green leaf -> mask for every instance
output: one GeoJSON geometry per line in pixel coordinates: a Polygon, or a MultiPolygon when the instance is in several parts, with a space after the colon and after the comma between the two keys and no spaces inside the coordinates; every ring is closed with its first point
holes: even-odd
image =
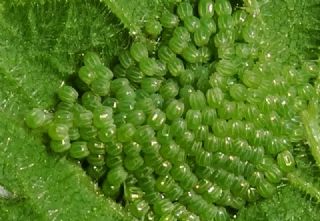
{"type": "Polygon", "coordinates": [[[2,124],[0,130],[0,135],[2,151],[0,153],[0,165],[1,171],[0,176],[0,180],[3,185],[20,198],[25,198],[29,200],[30,206],[47,220],[72,220],[73,217],[83,217],[83,220],[122,220],[125,216],[119,205],[105,198],[93,184],[78,165],[69,161],[64,157],[48,155],[46,148],[39,139],[33,136],[28,130],[24,129],[23,125],[14,118],[5,113],[0,113],[0,120],[2,124]]]}
{"type": "Polygon", "coordinates": [[[12,2],[8,1],[3,4],[4,9],[2,13],[2,33],[3,37],[16,42],[15,44],[31,53],[30,55],[49,69],[55,69],[56,73],[66,76],[76,72],[78,67],[84,53],[89,50],[97,52],[107,66],[112,63],[115,57],[129,42],[128,34],[118,19],[111,13],[109,9],[97,0],[90,1],[88,0],[72,0],[70,1],[45,1],[41,4],[37,3],[27,4],[23,6],[17,5],[12,6],[12,2]]]}
{"type": "Polygon", "coordinates": [[[141,32],[142,27],[143,28],[145,21],[155,18],[159,16],[163,8],[163,4],[161,0],[141,0],[143,1],[137,0],[102,0],[121,21],[125,27],[129,29],[131,34],[135,35],[141,32]]]}
{"type": "Polygon", "coordinates": [[[252,204],[240,210],[237,216],[236,221],[287,221],[297,221],[302,220],[315,221],[319,220],[319,210],[317,204],[307,199],[305,194],[299,192],[294,188],[290,186],[284,186],[286,187],[279,188],[278,192],[271,199],[260,201],[256,204],[252,204]]]}
{"type": "Polygon", "coordinates": [[[3,220],[9,220],[7,221],[16,220],[23,220],[27,221],[40,220],[44,220],[44,217],[40,215],[37,211],[33,210],[29,201],[25,200],[18,199],[16,200],[0,200],[0,219],[3,220]]]}
{"type": "Polygon", "coordinates": [[[127,40],[117,19],[99,4],[84,2],[80,4],[75,1],[71,3],[51,4],[10,7],[4,4],[0,8],[1,12],[0,19],[0,122],[0,184],[13,194],[12,199],[0,200],[1,209],[0,220],[74,220],[76,216],[84,220],[131,220],[118,204],[104,197],[91,180],[77,164],[68,160],[63,156],[59,156],[48,153],[42,137],[40,131],[31,131],[25,127],[23,119],[25,112],[33,107],[50,108],[55,104],[55,93],[58,87],[65,81],[67,76],[75,72],[83,51],[94,50],[100,53],[109,52],[103,55],[105,63],[109,64],[127,40]]]}

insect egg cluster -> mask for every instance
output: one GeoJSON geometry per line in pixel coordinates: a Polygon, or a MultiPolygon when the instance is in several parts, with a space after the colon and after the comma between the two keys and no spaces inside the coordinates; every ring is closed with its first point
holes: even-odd
{"type": "Polygon", "coordinates": [[[217,0],[181,1],[175,0],[167,4],[160,18],[146,21],[143,35],[136,38],[128,49],[123,51],[118,57],[118,63],[109,68],[104,66],[98,55],[92,51],[84,55],[84,65],[79,70],[73,87],[65,85],[58,89],[59,102],[52,114],[39,109],[32,110],[26,117],[26,123],[31,128],[43,128],[49,136],[51,150],[80,161],[87,174],[97,181],[106,196],[121,202],[129,213],[140,220],[151,221],[222,221],[229,220],[234,213],[248,203],[272,196],[287,173],[295,170],[295,162],[291,152],[294,144],[305,139],[300,119],[300,113],[316,93],[314,86],[307,82],[316,75],[312,63],[301,66],[288,65],[282,69],[276,69],[282,63],[274,58],[262,36],[263,21],[243,9],[233,9],[228,0],[217,0]],[[157,41],[155,48],[150,46],[149,42],[157,41]]]}

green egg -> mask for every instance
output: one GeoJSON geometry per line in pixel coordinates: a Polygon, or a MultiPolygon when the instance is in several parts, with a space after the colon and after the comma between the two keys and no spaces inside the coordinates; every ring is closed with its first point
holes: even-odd
{"type": "Polygon", "coordinates": [[[102,184],[102,185],[101,189],[104,194],[106,197],[110,197],[114,199],[119,195],[120,191],[120,185],[111,185],[106,178],[102,184]]]}
{"type": "Polygon", "coordinates": [[[194,33],[200,26],[200,22],[199,18],[198,18],[195,16],[189,16],[184,18],[184,25],[190,33],[194,33]]]}
{"type": "Polygon", "coordinates": [[[180,181],[188,179],[190,177],[191,173],[190,167],[185,163],[180,163],[178,164],[174,164],[173,168],[170,171],[171,176],[177,181],[180,181]]]}
{"type": "Polygon", "coordinates": [[[92,165],[97,166],[101,166],[105,165],[105,155],[103,154],[91,154],[86,158],[89,164],[92,165]]]}
{"type": "Polygon", "coordinates": [[[70,147],[69,153],[72,158],[78,159],[82,159],[88,156],[90,153],[87,146],[87,142],[81,141],[76,141],[71,144],[71,149],[70,147]]]}
{"type": "Polygon", "coordinates": [[[195,159],[197,164],[201,166],[211,166],[212,164],[212,153],[205,151],[201,151],[197,156],[196,154],[196,159],[195,159]]]}
{"type": "Polygon", "coordinates": [[[129,69],[125,69],[123,75],[119,76],[121,78],[127,78],[131,84],[136,86],[137,84],[141,82],[141,81],[145,76],[141,71],[139,67],[135,65],[135,66],[130,67],[129,69]]]}
{"type": "Polygon", "coordinates": [[[71,111],[73,110],[74,104],[75,103],[70,103],[62,101],[60,102],[59,102],[56,108],[56,110],[71,111]]]}
{"type": "Polygon", "coordinates": [[[129,203],[128,209],[131,214],[138,218],[141,218],[145,216],[149,210],[150,208],[148,203],[144,200],[137,200],[130,204],[129,203]]]}
{"type": "Polygon", "coordinates": [[[105,161],[106,165],[108,168],[112,168],[120,166],[124,165],[123,164],[123,160],[121,155],[108,155],[107,157],[106,155],[105,161]]]}
{"type": "Polygon", "coordinates": [[[120,77],[120,78],[113,79],[110,83],[110,88],[113,93],[117,93],[120,89],[125,88],[128,86],[130,86],[130,84],[127,78],[120,77]]]}
{"type": "Polygon", "coordinates": [[[72,127],[73,125],[74,117],[72,112],[71,111],[61,110],[57,110],[54,114],[54,122],[57,123],[65,124],[69,127],[72,127]]]}
{"type": "Polygon", "coordinates": [[[159,220],[160,221],[177,221],[177,219],[171,214],[165,214],[167,215],[162,215],[159,220]]]}
{"type": "Polygon", "coordinates": [[[182,146],[189,146],[193,142],[195,138],[194,134],[190,131],[185,131],[181,136],[177,137],[176,138],[177,143],[182,146]]]}
{"type": "Polygon", "coordinates": [[[171,61],[172,59],[176,57],[175,53],[167,46],[165,45],[163,45],[159,47],[158,52],[158,58],[162,61],[166,63],[171,61]]]}
{"type": "Polygon", "coordinates": [[[133,65],[134,65],[135,62],[130,53],[130,51],[126,50],[124,51],[123,52],[119,54],[119,59],[120,63],[123,67],[127,69],[128,68],[133,65]]]}
{"type": "Polygon", "coordinates": [[[203,46],[207,45],[209,42],[211,36],[211,32],[205,28],[200,26],[201,27],[197,29],[194,33],[193,39],[195,44],[200,47],[203,46]]]}
{"type": "Polygon", "coordinates": [[[162,81],[156,78],[144,78],[141,82],[141,86],[142,90],[146,91],[148,93],[152,94],[157,92],[160,88],[162,81]]]}
{"type": "Polygon", "coordinates": [[[176,27],[179,23],[179,19],[178,16],[177,16],[169,11],[168,10],[164,10],[162,13],[162,16],[160,18],[160,22],[164,28],[172,28],[176,27]]]}
{"type": "Polygon", "coordinates": [[[192,109],[197,110],[201,110],[205,108],[206,106],[206,98],[202,91],[198,90],[190,94],[189,101],[189,103],[192,109]]]}
{"type": "Polygon", "coordinates": [[[196,48],[194,44],[190,44],[186,46],[183,50],[181,56],[182,54],[182,56],[187,62],[192,63],[197,63],[200,59],[200,53],[198,49],[196,48]]]}
{"type": "Polygon", "coordinates": [[[163,158],[170,160],[171,162],[175,162],[176,158],[177,154],[178,155],[180,148],[178,144],[176,144],[172,139],[170,143],[162,145],[160,149],[160,154],[161,154],[163,158]]]}
{"type": "Polygon", "coordinates": [[[233,101],[224,101],[220,107],[219,109],[218,107],[218,114],[220,118],[225,119],[229,119],[233,118],[234,114],[235,116],[236,108],[236,103],[233,101]]]}
{"type": "Polygon", "coordinates": [[[35,129],[44,126],[47,120],[47,114],[42,110],[38,108],[34,108],[26,114],[25,121],[26,125],[30,128],[35,129]]]}
{"type": "Polygon", "coordinates": [[[217,32],[217,26],[214,19],[209,17],[202,17],[200,20],[200,24],[201,28],[202,28],[212,34],[217,32]]]}
{"type": "Polygon", "coordinates": [[[257,190],[260,195],[265,198],[269,198],[272,197],[272,196],[275,192],[276,191],[276,187],[268,182],[267,181],[263,181],[265,182],[261,182],[257,187],[257,190]]]}
{"type": "Polygon", "coordinates": [[[164,124],[166,120],[166,114],[159,109],[156,109],[152,111],[147,119],[147,124],[153,128],[155,130],[159,130],[164,124]]]}
{"type": "Polygon", "coordinates": [[[242,101],[246,100],[247,94],[248,96],[247,88],[242,84],[235,84],[230,87],[230,92],[229,90],[230,95],[233,99],[238,101],[242,101]]]}
{"type": "Polygon", "coordinates": [[[59,88],[58,92],[58,96],[61,101],[69,103],[73,103],[77,100],[78,96],[78,93],[73,87],[64,85],[60,88],[59,88]]]}
{"type": "Polygon", "coordinates": [[[266,179],[271,183],[278,184],[276,183],[280,183],[282,178],[283,178],[283,174],[281,170],[280,170],[276,164],[274,164],[266,166],[265,171],[264,171],[266,179]]]}
{"type": "Polygon", "coordinates": [[[164,192],[165,197],[166,197],[172,201],[176,201],[183,195],[184,191],[178,184],[177,184],[173,186],[170,190],[165,193],[164,192]]]}
{"type": "Polygon", "coordinates": [[[110,184],[115,186],[119,186],[127,179],[128,175],[127,171],[122,167],[120,166],[118,167],[112,168],[112,169],[108,171],[107,176],[107,180],[110,184]]]}
{"type": "MultiPolygon", "coordinates": [[[[188,43],[189,42],[184,39],[183,39],[179,36],[174,36],[169,40],[168,44],[169,48],[176,54],[181,54],[183,50],[187,47],[188,43]]],[[[168,63],[171,61],[166,62],[168,63]]]]}
{"type": "Polygon", "coordinates": [[[168,124],[164,124],[164,125],[159,131],[158,129],[157,135],[157,139],[159,143],[165,145],[169,144],[172,140],[172,135],[170,129],[171,129],[169,125],[168,124]]]}
{"type": "Polygon", "coordinates": [[[215,109],[213,108],[207,107],[203,109],[202,109],[201,113],[202,111],[203,124],[211,126],[214,122],[217,117],[217,113],[215,109]]]}
{"type": "Polygon", "coordinates": [[[199,126],[201,125],[202,121],[202,115],[200,111],[201,110],[197,110],[189,109],[186,113],[186,119],[188,128],[194,130],[199,126]]]}
{"type": "Polygon", "coordinates": [[[280,169],[284,172],[290,172],[294,170],[295,166],[295,161],[293,156],[290,151],[286,150],[278,154],[277,158],[277,162],[280,169]]]}
{"type": "Polygon", "coordinates": [[[136,109],[137,110],[134,110],[128,114],[128,118],[127,120],[128,122],[133,124],[134,125],[140,125],[144,123],[146,119],[146,115],[145,115],[144,111],[136,109]]]}
{"type": "Polygon", "coordinates": [[[78,127],[87,127],[91,125],[92,125],[93,113],[90,111],[85,109],[85,108],[81,108],[74,111],[74,125],[78,127]]]}
{"type": "Polygon", "coordinates": [[[131,86],[127,85],[126,86],[119,88],[119,89],[116,93],[116,97],[119,101],[120,103],[123,100],[134,100],[136,98],[136,94],[134,90],[131,86]]]}
{"type": "Polygon", "coordinates": [[[178,84],[174,81],[170,79],[163,83],[161,87],[160,88],[160,92],[161,96],[165,99],[168,99],[173,98],[177,96],[179,92],[179,88],[178,84]]]}
{"type": "Polygon", "coordinates": [[[89,110],[93,111],[96,108],[100,106],[101,106],[101,97],[97,95],[92,92],[88,91],[89,92],[86,92],[82,95],[81,100],[83,107],[84,107],[89,110]]]}
{"type": "Polygon", "coordinates": [[[172,76],[176,77],[180,75],[185,69],[184,64],[182,60],[178,58],[174,58],[168,62],[167,65],[169,71],[172,76]]]}
{"type": "Polygon", "coordinates": [[[208,201],[209,203],[216,202],[222,197],[223,193],[222,187],[221,189],[218,185],[214,184],[211,184],[213,185],[207,186],[209,187],[205,189],[204,192],[201,193],[204,195],[202,195],[204,199],[208,201]]]}
{"type": "Polygon", "coordinates": [[[157,199],[162,198],[158,195],[160,195],[158,192],[154,193],[155,189],[155,182],[156,182],[154,177],[152,176],[154,175],[143,175],[145,176],[141,176],[138,181],[139,186],[146,192],[145,198],[152,202],[153,202],[157,199]],[[151,198],[152,200],[152,201],[148,199],[151,198]]]}
{"type": "Polygon", "coordinates": [[[183,115],[184,111],[184,103],[183,103],[180,101],[176,100],[172,100],[168,105],[166,109],[166,116],[169,120],[173,120],[179,118],[183,115]]]}
{"type": "Polygon", "coordinates": [[[242,30],[242,37],[245,41],[246,42],[254,44],[254,43],[258,43],[261,39],[261,37],[263,29],[262,27],[263,27],[259,22],[254,19],[251,19],[247,21],[242,30]]]}
{"type": "Polygon", "coordinates": [[[101,65],[102,63],[100,59],[98,54],[94,52],[87,52],[84,56],[84,64],[89,67],[94,67],[98,65],[101,65]]]}
{"type": "Polygon", "coordinates": [[[173,178],[169,175],[164,175],[166,176],[159,176],[157,180],[156,181],[156,187],[159,192],[165,192],[163,193],[167,192],[174,187],[174,182],[173,178]]]}
{"type": "Polygon", "coordinates": [[[91,154],[97,154],[95,155],[101,154],[105,154],[106,150],[104,143],[97,141],[92,140],[87,143],[87,145],[89,150],[91,154]]]}
{"type": "MultiPolygon", "coordinates": [[[[212,53],[210,49],[208,47],[204,46],[205,47],[200,47],[199,50],[199,62],[203,63],[207,63],[212,57],[212,53]]],[[[208,83],[207,78],[204,78],[206,83],[208,83]]],[[[201,79],[200,77],[199,81],[201,79]]]]}
{"type": "Polygon", "coordinates": [[[259,194],[256,188],[251,187],[251,188],[248,189],[246,198],[248,202],[254,202],[258,200],[259,198],[259,194]]]}
{"type": "Polygon", "coordinates": [[[90,87],[91,91],[100,96],[107,96],[110,92],[110,80],[104,77],[98,77],[92,81],[90,87]]]}
{"type": "MultiPolygon", "coordinates": [[[[96,181],[101,178],[101,177],[105,175],[106,171],[106,167],[104,166],[99,166],[89,165],[86,169],[87,174],[95,181],[96,181]]],[[[115,191],[115,187],[110,185],[109,183],[108,186],[108,187],[112,188],[111,189],[115,191]]],[[[105,188],[107,187],[103,187],[103,189],[105,188]]],[[[105,190],[104,193],[106,194],[105,190]]]]}
{"type": "Polygon", "coordinates": [[[146,125],[135,128],[137,129],[135,134],[134,136],[134,140],[140,144],[146,143],[151,141],[155,135],[155,132],[153,128],[149,125],[146,125]]]}
{"type": "Polygon", "coordinates": [[[80,137],[79,129],[75,127],[71,127],[70,129],[69,127],[69,136],[70,140],[74,141],[79,139],[80,137]]]}
{"type": "Polygon", "coordinates": [[[155,164],[154,169],[156,174],[162,176],[168,175],[172,167],[172,166],[171,162],[167,160],[162,160],[164,161],[160,161],[160,162],[155,164]]]}
{"type": "Polygon", "coordinates": [[[221,207],[219,207],[217,213],[216,211],[215,221],[226,221],[230,220],[230,218],[225,208],[221,207]]]}
{"type": "Polygon", "coordinates": [[[127,142],[131,141],[132,138],[135,133],[136,130],[133,124],[129,123],[128,123],[121,125],[117,130],[117,139],[121,142],[127,142]]]}
{"type": "Polygon", "coordinates": [[[130,53],[134,60],[138,62],[140,62],[143,58],[147,58],[148,56],[148,50],[145,44],[141,42],[137,41],[135,42],[133,42],[130,48],[130,53]]]}
{"type": "Polygon", "coordinates": [[[113,141],[115,137],[116,133],[116,126],[112,124],[113,125],[107,126],[109,127],[101,128],[98,132],[98,137],[102,142],[109,143],[113,141]]]}
{"type": "Polygon", "coordinates": [[[87,85],[90,85],[92,81],[96,78],[97,75],[93,68],[91,68],[87,66],[84,66],[79,69],[78,74],[79,78],[87,85]]]}
{"type": "Polygon", "coordinates": [[[212,134],[209,134],[205,140],[204,141],[204,149],[210,152],[215,152],[219,151],[220,147],[220,139],[212,134]]]}
{"type": "Polygon", "coordinates": [[[122,153],[123,149],[123,144],[119,142],[112,142],[107,144],[106,145],[106,153],[113,156],[120,155],[122,153]]]}
{"type": "Polygon", "coordinates": [[[51,140],[50,143],[50,147],[54,152],[59,153],[65,152],[70,149],[71,146],[69,138],[65,138],[61,140],[51,140]]]}
{"type": "Polygon", "coordinates": [[[69,139],[68,132],[69,129],[67,125],[65,124],[52,123],[49,127],[48,130],[48,135],[49,135],[51,139],[59,141],[63,140],[67,138],[69,139]]]}
{"type": "Polygon", "coordinates": [[[124,159],[124,164],[125,168],[129,171],[133,171],[137,170],[144,164],[144,160],[143,159],[140,155],[136,155],[130,156],[127,155],[124,159]]]}
{"type": "Polygon", "coordinates": [[[209,89],[206,93],[207,102],[209,106],[215,108],[220,107],[225,98],[224,97],[225,95],[221,89],[216,87],[216,88],[209,89]]]}
{"type": "Polygon", "coordinates": [[[217,48],[222,48],[233,47],[236,35],[235,31],[231,30],[220,30],[214,37],[214,43],[217,48]]]}
{"type": "Polygon", "coordinates": [[[200,0],[198,4],[198,12],[200,17],[212,17],[214,14],[214,4],[212,0],[200,0]]]}
{"type": "Polygon", "coordinates": [[[152,19],[148,21],[147,21],[145,25],[145,29],[146,33],[154,37],[155,37],[161,34],[162,30],[162,26],[160,22],[156,20],[152,20],[152,19]]]}
{"type": "Polygon", "coordinates": [[[79,130],[80,136],[82,140],[88,141],[96,138],[97,134],[97,132],[98,132],[96,127],[92,126],[89,126],[85,127],[81,127],[79,130]]]}
{"type": "Polygon", "coordinates": [[[264,174],[262,172],[256,171],[252,173],[248,180],[250,184],[251,185],[256,187],[257,186],[261,184],[259,183],[265,182],[264,178],[264,174]]]}
{"type": "Polygon", "coordinates": [[[199,215],[198,217],[196,214],[189,212],[188,212],[184,214],[183,215],[180,220],[183,221],[200,221],[199,215]]]}
{"type": "Polygon", "coordinates": [[[100,128],[105,128],[109,126],[114,123],[113,116],[113,111],[111,107],[103,106],[100,107],[95,109],[93,113],[93,123],[95,127],[100,128]]]}
{"type": "Polygon", "coordinates": [[[155,215],[154,215],[153,211],[149,210],[149,211],[145,216],[145,221],[155,221],[156,219],[155,215]]]}
{"type": "Polygon", "coordinates": [[[95,67],[94,68],[94,72],[95,70],[96,76],[97,78],[104,79],[108,81],[112,79],[114,76],[113,72],[107,67],[106,67],[103,65],[99,65],[95,67]]]}
{"type": "Polygon", "coordinates": [[[221,15],[223,16],[219,16],[218,21],[218,26],[220,30],[230,30],[234,28],[234,23],[233,19],[231,15],[221,15]]]}
{"type": "Polygon", "coordinates": [[[242,81],[247,87],[252,88],[258,88],[262,80],[262,78],[261,74],[254,71],[246,70],[242,76],[242,81]]]}
{"type": "Polygon", "coordinates": [[[192,16],[193,14],[193,9],[192,5],[188,2],[181,2],[177,7],[177,13],[180,19],[183,20],[187,17],[192,16]]]}
{"type": "Polygon", "coordinates": [[[143,144],[142,149],[143,153],[147,154],[154,155],[157,157],[160,155],[158,154],[160,147],[161,147],[159,139],[158,139],[154,137],[152,138],[147,142],[143,144]]]}
{"type": "Polygon", "coordinates": [[[191,38],[190,34],[186,27],[182,26],[179,26],[175,28],[173,32],[172,37],[181,39],[183,41],[188,42],[192,39],[191,38]]]}
{"type": "Polygon", "coordinates": [[[145,114],[149,115],[153,112],[154,112],[156,108],[152,99],[148,97],[144,98],[137,100],[135,107],[135,109],[142,110],[143,110],[145,114]]]}
{"type": "Polygon", "coordinates": [[[238,66],[235,60],[236,59],[231,60],[221,59],[216,65],[216,71],[224,76],[228,76],[226,77],[232,76],[236,74],[237,74],[238,66]]]}
{"type": "Polygon", "coordinates": [[[170,213],[173,209],[174,207],[172,203],[169,199],[161,199],[156,201],[155,200],[153,207],[154,212],[159,215],[162,215],[170,213]]]}
{"type": "Polygon", "coordinates": [[[158,75],[157,73],[159,68],[158,69],[158,64],[156,60],[154,58],[150,58],[146,57],[147,58],[142,58],[139,63],[139,67],[142,73],[147,76],[151,76],[158,75]]]}
{"type": "Polygon", "coordinates": [[[112,109],[114,112],[117,108],[119,101],[115,98],[109,97],[107,97],[103,100],[102,105],[105,106],[112,108],[112,109]]]}
{"type": "Polygon", "coordinates": [[[247,196],[247,192],[250,186],[248,182],[243,178],[240,178],[238,177],[233,184],[231,188],[231,192],[236,196],[238,196],[242,198],[245,198],[247,196]]]}
{"type": "Polygon", "coordinates": [[[231,15],[232,11],[232,7],[229,1],[230,0],[216,0],[214,7],[214,9],[218,16],[225,15],[231,15]]]}
{"type": "Polygon", "coordinates": [[[119,124],[121,124],[127,122],[124,120],[128,117],[126,115],[135,109],[136,101],[132,99],[123,99],[125,100],[120,100],[118,104],[117,110],[118,114],[117,113],[114,117],[115,122],[117,118],[118,125],[119,124]],[[121,119],[125,121],[123,121],[119,120],[121,119]]]}

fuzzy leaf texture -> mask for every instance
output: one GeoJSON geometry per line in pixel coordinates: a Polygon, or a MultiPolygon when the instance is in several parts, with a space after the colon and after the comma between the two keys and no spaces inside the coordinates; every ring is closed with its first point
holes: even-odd
{"type": "Polygon", "coordinates": [[[102,196],[91,181],[77,165],[59,157],[48,156],[39,133],[28,131],[23,123],[24,112],[34,106],[49,108],[55,103],[54,94],[57,87],[64,82],[71,73],[75,71],[76,59],[86,49],[96,49],[104,52],[106,62],[110,62],[126,39],[117,19],[103,6],[93,2],[85,2],[57,3],[38,5],[15,6],[4,3],[0,4],[1,13],[0,22],[0,58],[0,116],[1,122],[0,135],[1,145],[0,158],[0,184],[13,194],[6,199],[0,199],[1,209],[0,220],[123,220],[127,219],[120,207],[102,196]]]}
{"type": "MultiPolygon", "coordinates": [[[[127,32],[132,34],[139,33],[145,21],[154,17],[159,17],[161,8],[170,1],[150,0],[104,0],[100,2],[95,0],[48,1],[44,0],[7,0],[0,4],[0,137],[0,184],[13,194],[9,198],[0,198],[0,220],[119,220],[134,220],[126,215],[118,205],[102,196],[91,181],[76,164],[56,155],[48,154],[39,131],[29,131],[22,122],[25,111],[35,107],[50,109],[55,105],[55,93],[60,84],[70,81],[70,75],[77,71],[78,63],[84,52],[91,50],[98,52],[106,65],[111,64],[119,51],[127,46],[130,41],[127,32]]],[[[317,30],[320,26],[316,17],[319,13],[319,0],[285,0],[275,1],[261,0],[260,12],[263,16],[267,28],[263,33],[266,39],[277,41],[276,48],[269,47],[271,53],[278,53],[290,64],[303,59],[312,59],[318,56],[319,39],[317,30]]],[[[272,198],[241,209],[236,220],[259,220],[274,221],[318,220],[320,213],[316,203],[289,185],[284,185],[272,198]]],[[[295,149],[296,154],[302,157],[297,160],[298,168],[305,173],[306,178],[318,184],[319,171],[306,146],[300,146],[295,149]]]]}

